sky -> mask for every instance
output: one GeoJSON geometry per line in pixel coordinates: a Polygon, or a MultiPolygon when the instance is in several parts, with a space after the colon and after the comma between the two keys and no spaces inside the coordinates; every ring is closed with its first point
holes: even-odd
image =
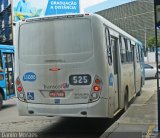
{"type": "Polygon", "coordinates": [[[108,1],[106,0],[80,0],[81,6],[81,12],[83,13],[84,12],[86,8],[96,5],[103,2],[108,1]]]}
{"type": "MultiPolygon", "coordinates": [[[[80,0],[82,1],[88,1],[85,3],[84,12],[87,13],[92,13],[102,10],[111,8],[117,6],[127,3],[132,1],[136,1],[134,0],[80,0]],[[94,4],[89,4],[92,3],[94,4]]],[[[85,2],[81,2],[83,3],[85,2]]]]}

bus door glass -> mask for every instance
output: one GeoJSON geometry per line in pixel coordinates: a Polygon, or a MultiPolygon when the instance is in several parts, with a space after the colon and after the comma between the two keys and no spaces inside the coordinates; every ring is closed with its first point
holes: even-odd
{"type": "Polygon", "coordinates": [[[3,53],[4,63],[5,76],[6,80],[6,84],[7,96],[8,96],[15,93],[14,90],[14,75],[13,70],[14,72],[13,68],[14,62],[13,58],[14,60],[13,55],[13,53],[3,53]]]}
{"type": "Polygon", "coordinates": [[[118,72],[119,66],[117,65],[119,65],[118,50],[118,38],[113,36],[111,38],[111,45],[113,53],[113,69],[114,79],[115,87],[114,85],[115,90],[114,88],[115,92],[115,109],[118,109],[119,107],[119,70],[118,72]]]}
{"type": "Polygon", "coordinates": [[[0,87],[3,88],[4,88],[6,84],[5,81],[5,76],[4,78],[5,75],[3,67],[3,61],[2,63],[3,59],[2,61],[3,57],[2,59],[2,53],[0,51],[0,87]]]}
{"type": "Polygon", "coordinates": [[[139,92],[141,85],[142,81],[141,83],[141,68],[140,55],[139,46],[140,45],[136,44],[136,62],[137,60],[136,65],[136,92],[139,92]]]}

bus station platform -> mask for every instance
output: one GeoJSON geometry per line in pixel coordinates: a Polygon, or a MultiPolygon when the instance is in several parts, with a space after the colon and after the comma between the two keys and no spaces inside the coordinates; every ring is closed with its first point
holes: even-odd
{"type": "Polygon", "coordinates": [[[151,79],[153,80],[146,80],[142,90],[141,96],[137,97],[136,98],[134,102],[133,102],[125,113],[101,135],[100,138],[160,138],[160,133],[159,135],[157,130],[158,125],[157,116],[158,116],[157,109],[157,88],[156,79],[151,79]]]}

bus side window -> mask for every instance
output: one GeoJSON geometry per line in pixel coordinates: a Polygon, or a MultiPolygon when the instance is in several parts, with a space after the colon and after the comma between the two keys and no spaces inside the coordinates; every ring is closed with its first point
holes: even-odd
{"type": "Polygon", "coordinates": [[[133,62],[133,50],[132,46],[131,41],[129,41],[130,43],[130,61],[133,62]]]}
{"type": "Polygon", "coordinates": [[[126,58],[126,62],[130,61],[129,60],[129,58],[128,55],[129,57],[128,52],[128,45],[127,40],[128,39],[124,38],[125,46],[126,58]]]}
{"type": "Polygon", "coordinates": [[[111,49],[110,36],[108,28],[105,28],[105,34],[106,46],[107,50],[108,62],[109,65],[112,65],[112,53],[111,49]]]}
{"type": "Polygon", "coordinates": [[[3,68],[2,61],[2,56],[0,51],[0,72],[3,68]]]}
{"type": "Polygon", "coordinates": [[[140,59],[139,58],[139,47],[137,43],[136,45],[136,55],[137,61],[138,63],[140,59]]]}
{"type": "Polygon", "coordinates": [[[113,64],[114,74],[118,74],[118,64],[116,63],[118,63],[117,59],[118,60],[117,45],[118,47],[118,38],[111,35],[111,43],[113,58],[113,64]]]}
{"type": "Polygon", "coordinates": [[[127,44],[128,48],[127,47],[128,51],[127,49],[128,60],[126,61],[131,62],[133,61],[132,54],[131,41],[129,40],[127,40],[127,44]]]}
{"type": "MultiPolygon", "coordinates": [[[[2,68],[3,69],[2,59],[1,52],[0,53],[0,72],[3,72],[2,68]]],[[[5,79],[4,78],[4,77],[1,73],[0,75],[0,81],[5,79]]]]}
{"type": "Polygon", "coordinates": [[[122,63],[126,63],[127,59],[126,58],[126,50],[124,38],[120,36],[120,40],[119,38],[120,42],[120,49],[121,57],[121,61],[122,63]]]}
{"type": "Polygon", "coordinates": [[[126,53],[126,62],[129,62],[127,63],[132,62],[132,57],[131,44],[130,40],[126,38],[124,38],[125,46],[126,51],[125,49],[126,53]]]}
{"type": "Polygon", "coordinates": [[[142,61],[142,50],[140,45],[138,45],[139,51],[139,61],[142,61]]]}

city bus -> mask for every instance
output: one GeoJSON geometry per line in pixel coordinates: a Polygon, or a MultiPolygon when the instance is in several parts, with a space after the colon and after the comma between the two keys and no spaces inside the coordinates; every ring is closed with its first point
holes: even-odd
{"type": "Polygon", "coordinates": [[[96,14],[77,14],[73,15],[64,15],[35,18],[31,18],[14,23],[15,36],[14,40],[15,50],[15,85],[19,114],[22,116],[54,116],[71,117],[104,118],[112,118],[121,111],[127,109],[131,101],[138,95],[140,95],[144,75],[143,77],[141,62],[141,51],[142,43],[127,33],[104,18],[96,14]]]}
{"type": "Polygon", "coordinates": [[[3,100],[7,100],[15,96],[14,79],[14,46],[6,45],[0,45],[0,109],[1,109],[3,104],[3,100]]]}

